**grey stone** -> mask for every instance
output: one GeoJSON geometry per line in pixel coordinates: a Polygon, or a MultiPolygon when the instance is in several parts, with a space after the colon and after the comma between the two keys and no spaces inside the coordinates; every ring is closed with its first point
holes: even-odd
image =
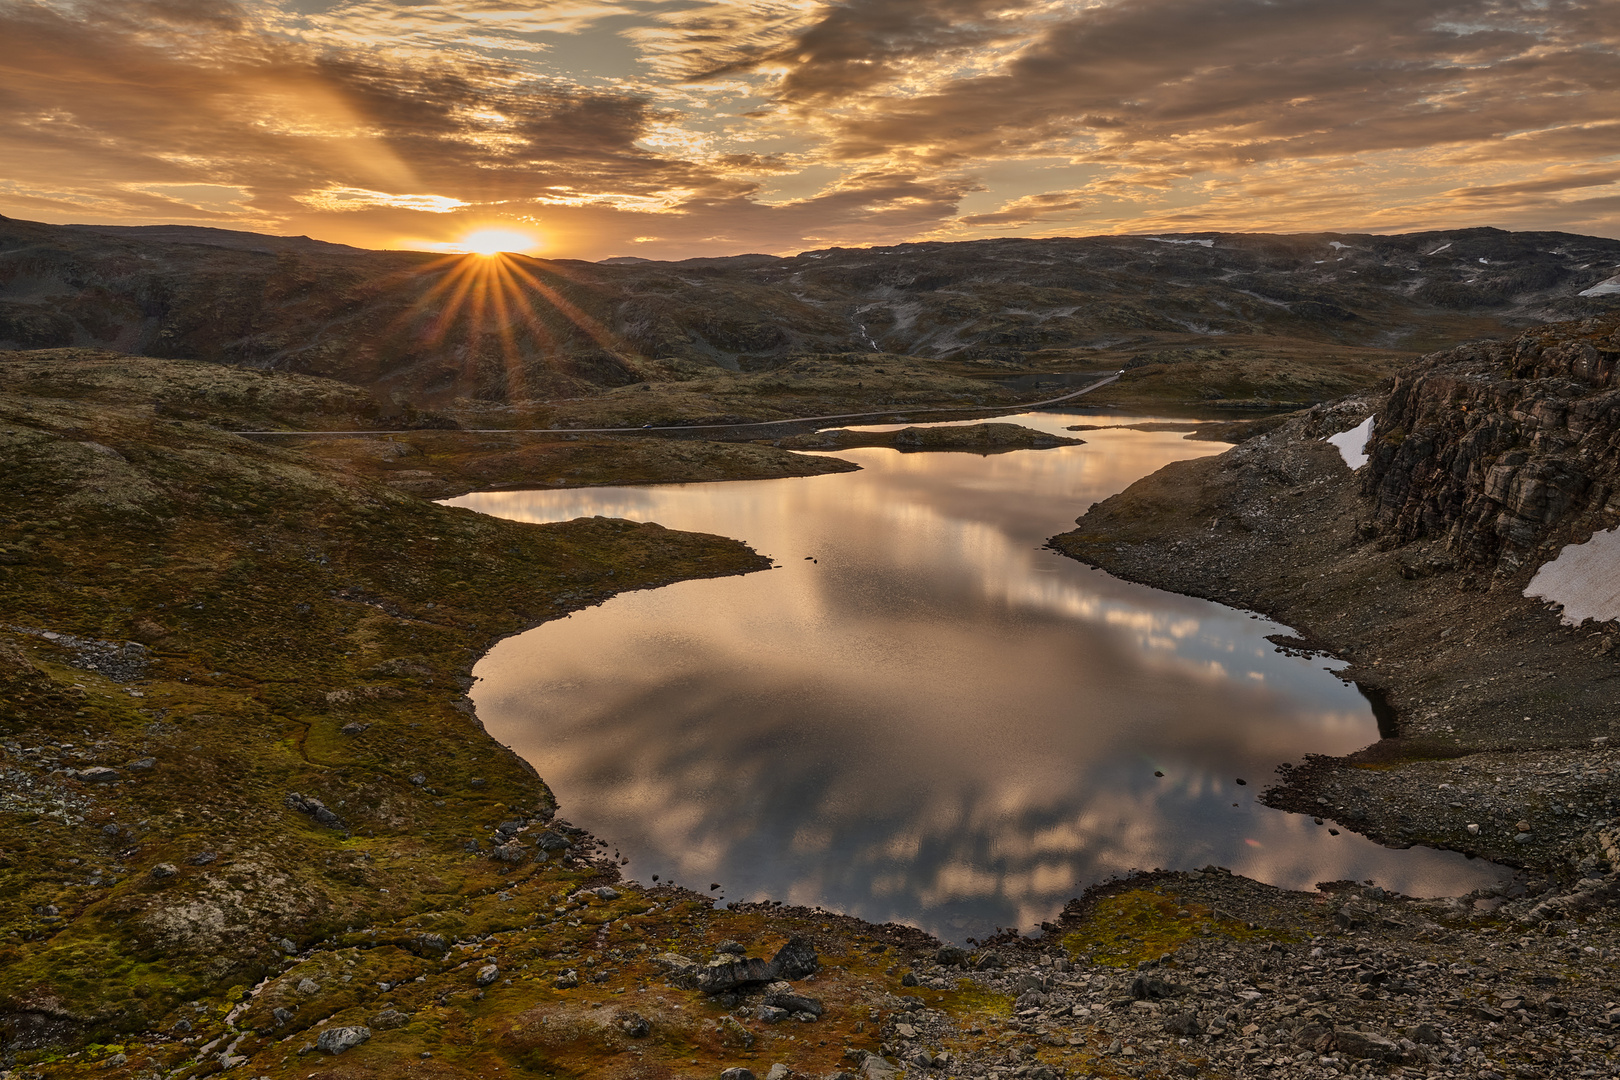
{"type": "Polygon", "coordinates": [[[777,1023],[788,1019],[791,1015],[789,1011],[769,1004],[759,1006],[757,1014],[761,1021],[767,1023],[777,1023]]]}
{"type": "Polygon", "coordinates": [[[298,993],[306,995],[312,995],[318,993],[321,989],[321,985],[309,978],[303,978],[297,985],[296,989],[298,993]]]}
{"type": "Polygon", "coordinates": [[[763,1000],[765,1005],[774,1007],[795,1014],[805,1012],[819,1017],[824,1011],[823,1005],[818,999],[798,993],[792,985],[786,982],[778,981],[767,987],[763,1000]]]}
{"type": "Polygon", "coordinates": [[[1434,1025],[1427,1023],[1420,1023],[1408,1029],[1407,1035],[1413,1042],[1423,1045],[1439,1045],[1442,1041],[1441,1033],[1434,1025]]]}
{"type": "Polygon", "coordinates": [[[371,1037],[371,1029],[361,1026],[346,1026],[324,1029],[316,1040],[316,1048],[326,1054],[337,1055],[362,1044],[371,1037]]]}
{"type": "Polygon", "coordinates": [[[187,862],[193,865],[200,866],[209,865],[217,861],[217,854],[211,851],[201,851],[189,858],[187,862]]]}
{"type": "Polygon", "coordinates": [[[901,982],[902,986],[909,987],[914,987],[919,985],[919,980],[915,973],[911,971],[906,971],[902,977],[901,982]]]}
{"type": "Polygon", "coordinates": [[[528,853],[524,846],[516,842],[510,842],[498,845],[490,853],[491,858],[502,863],[515,864],[523,862],[528,853]]]}
{"type": "Polygon", "coordinates": [[[1384,1037],[1371,1033],[1349,1030],[1336,1031],[1334,1039],[1336,1049],[1341,1053],[1351,1057],[1384,1061],[1390,1061],[1400,1057],[1401,1051],[1398,1045],[1384,1037]]]}
{"type": "Polygon", "coordinates": [[[426,778],[424,774],[417,773],[412,775],[408,778],[410,784],[414,786],[422,786],[426,784],[426,778]]]}
{"type": "Polygon", "coordinates": [[[390,1008],[384,1010],[371,1018],[370,1023],[372,1027],[382,1030],[388,1030],[406,1026],[410,1020],[410,1015],[396,1009],[390,1008]]]}
{"type": "Polygon", "coordinates": [[[1130,996],[1137,1000],[1160,1000],[1174,996],[1181,992],[1181,988],[1157,976],[1139,975],[1133,979],[1129,989],[1130,996]]]}
{"type": "Polygon", "coordinates": [[[1202,1028],[1196,1013],[1192,1011],[1186,1011],[1173,1016],[1164,1022],[1164,1030],[1168,1033],[1185,1037],[1191,1037],[1202,1034],[1202,1028]]]}
{"type": "Polygon", "coordinates": [[[625,1012],[618,1015],[617,1022],[620,1029],[628,1038],[644,1038],[650,1033],[651,1025],[646,1018],[635,1012],[625,1012]]]}
{"type": "Polygon", "coordinates": [[[442,954],[448,951],[449,945],[442,935],[435,933],[422,933],[417,935],[415,942],[420,950],[442,954]]]}
{"type": "Polygon", "coordinates": [[[594,890],[596,896],[604,901],[612,901],[620,898],[620,893],[611,887],[607,886],[603,886],[594,890]]]}
{"type": "Polygon", "coordinates": [[[721,1072],[720,1076],[720,1080],[757,1080],[756,1075],[750,1070],[744,1067],[732,1067],[721,1072]]]}
{"type": "Polygon", "coordinates": [[[800,979],[816,973],[819,969],[819,959],[813,945],[805,939],[794,937],[775,954],[770,962],[773,972],[772,979],[800,979]]]}
{"type": "Polygon", "coordinates": [[[571,841],[555,830],[545,830],[536,839],[536,845],[541,851],[553,852],[565,850],[573,846],[571,841]]]}
{"type": "Polygon", "coordinates": [[[284,801],[287,806],[311,817],[318,823],[329,828],[339,828],[343,826],[343,820],[328,808],[319,798],[305,796],[295,792],[288,792],[284,801]]]}
{"type": "Polygon", "coordinates": [[[795,1074],[792,1069],[782,1063],[774,1063],[769,1070],[766,1076],[765,1080],[792,1080],[795,1074]]]}
{"type": "Polygon", "coordinates": [[[272,1017],[278,1027],[283,1026],[292,1019],[296,1011],[296,1006],[292,1007],[277,1007],[272,1009],[272,1017]]]}
{"type": "Polygon", "coordinates": [[[965,949],[952,945],[941,946],[935,957],[936,963],[949,967],[963,967],[967,965],[969,954],[965,949]]]}
{"type": "Polygon", "coordinates": [[[78,773],[78,779],[87,783],[110,783],[118,780],[121,776],[116,770],[105,766],[93,766],[78,773]]]}
{"type": "Polygon", "coordinates": [[[171,879],[177,876],[179,872],[177,868],[172,864],[168,863],[159,863],[152,868],[149,875],[155,880],[161,881],[171,879]]]}
{"type": "Polygon", "coordinates": [[[147,757],[126,762],[126,768],[133,770],[144,771],[150,770],[154,768],[157,762],[156,757],[147,757]]]}
{"type": "Polygon", "coordinates": [[[560,989],[570,989],[579,987],[579,977],[575,970],[571,969],[564,972],[557,977],[555,981],[555,986],[560,989]]]}
{"type": "Polygon", "coordinates": [[[491,985],[498,979],[500,974],[498,966],[494,964],[488,964],[478,970],[475,979],[476,984],[480,987],[486,987],[491,985]]]}

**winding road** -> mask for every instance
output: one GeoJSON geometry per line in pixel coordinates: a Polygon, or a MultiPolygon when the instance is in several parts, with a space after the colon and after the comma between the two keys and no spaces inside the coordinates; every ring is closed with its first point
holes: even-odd
{"type": "MultiPolygon", "coordinates": [[[[658,434],[683,431],[734,430],[831,421],[843,421],[889,417],[892,422],[908,422],[893,409],[868,412],[788,418],[768,421],[687,425],[647,425],[635,427],[517,429],[509,428],[482,429],[450,428],[381,429],[344,431],[267,430],[234,432],[244,436],[271,436],[338,437],[351,436],[417,434],[427,431],[458,432],[469,434],[534,434],[565,435],[588,434],[658,434]]],[[[1116,372],[1080,389],[1058,397],[1006,407],[986,406],[962,407],[922,407],[906,411],[931,414],[972,412],[996,415],[1011,415],[1069,401],[1118,380],[1123,372],[1116,372]]]]}

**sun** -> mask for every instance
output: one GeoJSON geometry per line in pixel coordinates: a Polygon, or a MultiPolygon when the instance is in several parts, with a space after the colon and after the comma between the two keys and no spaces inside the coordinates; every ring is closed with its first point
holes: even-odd
{"type": "Polygon", "coordinates": [[[507,252],[525,253],[539,246],[539,240],[531,234],[515,229],[490,227],[475,230],[466,234],[455,244],[455,248],[466,253],[490,257],[507,252]]]}

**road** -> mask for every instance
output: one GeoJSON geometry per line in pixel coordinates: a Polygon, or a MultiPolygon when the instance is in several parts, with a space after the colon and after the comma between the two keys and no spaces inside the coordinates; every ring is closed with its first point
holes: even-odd
{"type": "MultiPolygon", "coordinates": [[[[459,432],[467,434],[539,434],[562,435],[587,434],[658,434],[683,431],[723,430],[727,431],[830,421],[845,421],[888,417],[893,422],[907,422],[893,408],[881,411],[788,418],[768,421],[691,425],[650,425],[635,427],[521,429],[509,428],[482,429],[450,428],[381,429],[346,431],[267,430],[234,432],[246,436],[351,436],[419,434],[426,431],[459,432]]],[[[1006,407],[985,406],[963,407],[922,407],[908,411],[931,414],[971,412],[1009,415],[1067,402],[1118,380],[1121,373],[1116,372],[1076,391],[1054,398],[1006,407]]]]}

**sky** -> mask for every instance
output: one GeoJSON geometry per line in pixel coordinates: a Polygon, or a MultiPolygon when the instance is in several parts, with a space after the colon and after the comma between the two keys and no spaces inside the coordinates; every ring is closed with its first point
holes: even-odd
{"type": "Polygon", "coordinates": [[[1219,231],[1409,231],[1482,225],[1620,236],[1620,0],[737,0],[0,0],[0,215],[55,223],[188,224],[296,235],[373,248],[465,249],[470,234],[496,229],[498,246],[556,258],[670,258],[992,237],[1219,231]]]}

